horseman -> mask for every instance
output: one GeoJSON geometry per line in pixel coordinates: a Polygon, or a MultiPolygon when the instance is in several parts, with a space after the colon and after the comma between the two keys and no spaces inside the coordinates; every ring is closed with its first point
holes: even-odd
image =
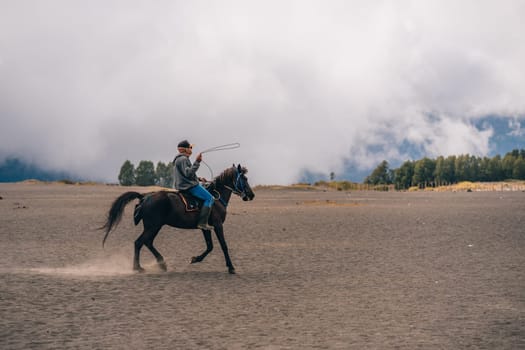
{"type": "Polygon", "coordinates": [[[186,192],[204,201],[200,214],[197,226],[197,228],[204,230],[213,230],[212,226],[208,225],[209,218],[214,201],[214,198],[200,183],[196,173],[200,166],[202,159],[202,153],[199,153],[196,158],[194,163],[192,164],[188,157],[192,155],[192,146],[187,140],[183,140],[178,145],[178,150],[179,154],[173,159],[174,183],[174,188],[182,192],[186,192]]]}

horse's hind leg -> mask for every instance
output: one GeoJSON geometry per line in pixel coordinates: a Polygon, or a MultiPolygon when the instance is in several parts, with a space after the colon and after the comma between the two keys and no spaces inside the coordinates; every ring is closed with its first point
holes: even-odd
{"type": "Polygon", "coordinates": [[[156,232],[147,238],[146,242],[145,240],[145,244],[151,252],[155,257],[159,266],[163,271],[167,271],[167,266],[165,262],[163,257],[153,245],[153,242],[160,229],[160,228],[155,231],[152,232],[156,232]]]}
{"type": "Polygon", "coordinates": [[[133,269],[136,271],[143,272],[144,270],[140,264],[140,251],[145,244],[153,254],[162,269],[166,268],[163,257],[153,246],[153,241],[160,229],[161,228],[145,228],[142,234],[139,236],[135,242],[134,261],[133,269]]]}
{"type": "Polygon", "coordinates": [[[191,262],[192,264],[195,263],[201,262],[213,249],[212,237],[211,236],[211,231],[207,230],[202,230],[205,240],[207,248],[206,249],[201,255],[192,257],[191,262]]]}
{"type": "Polygon", "coordinates": [[[143,272],[144,270],[140,265],[140,251],[142,247],[144,244],[144,239],[146,232],[145,230],[137,239],[134,244],[134,257],[133,270],[140,272],[143,272]]]}

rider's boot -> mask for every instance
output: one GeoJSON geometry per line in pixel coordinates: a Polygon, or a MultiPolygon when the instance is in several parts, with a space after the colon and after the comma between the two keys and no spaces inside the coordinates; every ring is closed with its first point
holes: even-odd
{"type": "Polygon", "coordinates": [[[207,207],[203,206],[201,210],[198,223],[197,226],[198,229],[207,230],[212,230],[215,228],[212,226],[208,225],[208,222],[211,211],[211,207],[207,207]]]}

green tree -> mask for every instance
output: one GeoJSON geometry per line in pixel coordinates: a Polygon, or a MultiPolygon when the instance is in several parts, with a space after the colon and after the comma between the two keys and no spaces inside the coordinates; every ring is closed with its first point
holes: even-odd
{"type": "Polygon", "coordinates": [[[395,188],[398,190],[408,189],[412,184],[412,180],[414,173],[414,169],[415,163],[412,161],[405,161],[400,168],[394,170],[394,180],[395,188]]]}
{"type": "Polygon", "coordinates": [[[422,159],[417,161],[414,168],[413,184],[421,187],[425,187],[429,184],[434,182],[434,178],[433,176],[435,169],[436,164],[434,160],[433,160],[426,157],[422,159]]]}
{"type": "Polygon", "coordinates": [[[496,155],[496,156],[490,159],[488,172],[490,181],[500,181],[504,179],[504,175],[502,169],[502,160],[500,155],[496,155]]]}
{"type": "Polygon", "coordinates": [[[173,183],[173,166],[171,162],[167,165],[164,163],[159,161],[157,164],[155,172],[156,174],[157,185],[164,187],[172,187],[173,183]]]}
{"type": "Polygon", "coordinates": [[[456,180],[455,166],[456,156],[448,156],[444,161],[443,177],[443,181],[448,184],[454,183],[458,180],[456,180]]]}
{"type": "MultiPolygon", "coordinates": [[[[407,161],[399,168],[392,171],[394,175],[392,177],[395,187],[399,190],[408,188],[416,185],[423,187],[433,183],[442,184],[448,184],[460,181],[501,181],[507,179],[525,179],[525,150],[519,150],[515,149],[504,156],[497,155],[492,158],[469,155],[449,156],[447,158],[439,157],[435,160],[426,158],[416,161],[407,161]]],[[[373,176],[369,176],[365,181],[371,181],[373,176]]]]}
{"type": "Polygon", "coordinates": [[[516,158],[509,151],[504,157],[502,161],[502,171],[504,179],[509,179],[513,178],[514,164],[516,158]]]}
{"type": "Polygon", "coordinates": [[[365,183],[373,185],[384,184],[391,184],[392,182],[392,178],[391,174],[389,170],[389,165],[387,161],[383,160],[374,170],[371,175],[370,175],[365,179],[365,183]]]}
{"type": "Polygon", "coordinates": [[[488,157],[484,157],[481,159],[479,159],[479,169],[478,180],[484,182],[491,181],[490,166],[490,160],[488,157]]]}
{"type": "Polygon", "coordinates": [[[137,185],[142,186],[148,186],[155,185],[156,181],[156,176],[153,162],[149,161],[142,160],[137,167],[135,173],[135,181],[137,185]]]}
{"type": "Polygon", "coordinates": [[[468,161],[469,155],[460,155],[456,157],[454,166],[455,170],[456,180],[459,181],[465,181],[470,180],[469,177],[468,161]]]}
{"type": "Polygon", "coordinates": [[[127,159],[121,167],[118,177],[120,185],[125,186],[131,186],[135,184],[135,172],[134,165],[128,160],[127,159]]]}
{"type": "Polygon", "coordinates": [[[470,181],[480,181],[480,175],[481,173],[480,168],[481,158],[472,155],[469,159],[469,177],[470,181]]]}
{"type": "Polygon", "coordinates": [[[446,182],[445,179],[445,159],[443,156],[439,156],[436,160],[436,164],[434,172],[434,178],[437,184],[440,185],[446,182]]]}
{"type": "Polygon", "coordinates": [[[518,157],[514,162],[514,164],[512,176],[513,179],[524,180],[525,180],[525,159],[518,157]]]}

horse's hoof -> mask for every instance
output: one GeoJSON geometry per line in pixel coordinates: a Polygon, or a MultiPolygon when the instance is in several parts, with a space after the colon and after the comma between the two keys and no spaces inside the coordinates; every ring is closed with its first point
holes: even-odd
{"type": "Polygon", "coordinates": [[[162,262],[158,264],[160,269],[164,271],[165,273],[167,270],[167,266],[165,262],[162,262]]]}
{"type": "Polygon", "coordinates": [[[134,267],[134,271],[139,272],[137,273],[141,273],[145,272],[145,269],[139,266],[140,267],[134,267]]]}
{"type": "Polygon", "coordinates": [[[192,257],[190,263],[191,264],[197,263],[201,261],[196,257],[192,257]]]}
{"type": "Polygon", "coordinates": [[[228,272],[231,274],[236,274],[235,270],[236,269],[232,267],[228,269],[228,272]]]}

